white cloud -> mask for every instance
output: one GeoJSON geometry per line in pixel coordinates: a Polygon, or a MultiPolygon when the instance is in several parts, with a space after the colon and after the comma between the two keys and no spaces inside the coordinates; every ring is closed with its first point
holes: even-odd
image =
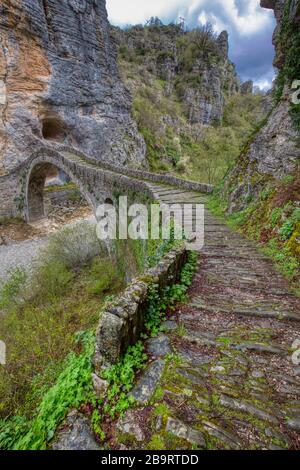
{"type": "Polygon", "coordinates": [[[202,12],[199,16],[198,18],[199,22],[201,25],[205,25],[208,21],[208,19],[205,13],[206,12],[202,12]]]}
{"type": "Polygon", "coordinates": [[[110,22],[113,24],[118,24],[122,25],[143,23],[152,16],[158,16],[162,18],[169,15],[171,12],[178,11],[178,13],[183,12],[186,10],[191,2],[190,0],[153,0],[149,1],[137,0],[107,0],[107,8],[110,22]]]}
{"type": "Polygon", "coordinates": [[[167,17],[183,15],[189,21],[198,10],[202,23],[205,16],[215,25],[218,32],[222,28],[235,29],[242,35],[250,35],[262,30],[272,21],[272,12],[261,8],[259,0],[248,0],[247,5],[241,15],[236,0],[155,0],[148,1],[144,0],[107,0],[107,7],[110,21],[114,24],[132,24],[143,23],[152,16],[167,17]],[[222,21],[218,16],[217,11],[219,11],[222,17],[222,21]],[[227,20],[225,25],[224,16],[227,20]]]}
{"type": "MultiPolygon", "coordinates": [[[[254,82],[254,85],[259,87],[261,91],[266,91],[270,90],[272,86],[272,81],[274,80],[266,79],[262,79],[254,82]]],[[[274,79],[275,77],[275,73],[273,78],[274,79]]]]}
{"type": "Polygon", "coordinates": [[[241,35],[255,34],[256,32],[260,31],[266,27],[270,23],[271,19],[270,12],[261,8],[259,0],[249,0],[247,6],[246,12],[241,16],[236,5],[235,0],[226,0],[226,2],[220,2],[222,6],[228,17],[229,22],[236,28],[241,35]]]}
{"type": "Polygon", "coordinates": [[[200,26],[207,21],[211,23],[217,33],[227,29],[229,34],[230,50],[230,58],[236,63],[239,74],[245,79],[251,78],[260,81],[255,83],[262,89],[268,88],[271,84],[272,77],[269,73],[273,58],[273,49],[271,43],[272,31],[274,27],[274,16],[273,12],[260,7],[260,0],[106,0],[109,19],[112,24],[123,26],[144,23],[152,16],[158,16],[166,23],[175,21],[181,16],[185,18],[186,24],[190,27],[200,26]]]}

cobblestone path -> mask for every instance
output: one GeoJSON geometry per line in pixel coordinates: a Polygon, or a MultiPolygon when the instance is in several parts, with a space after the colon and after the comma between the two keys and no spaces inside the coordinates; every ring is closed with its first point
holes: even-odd
{"type": "MultiPolygon", "coordinates": [[[[148,369],[139,380],[133,393],[138,403],[115,426],[110,435],[110,446],[122,449],[290,449],[300,449],[300,367],[292,362],[292,345],[295,340],[300,340],[300,299],[290,294],[286,281],[275,270],[271,262],[258,251],[252,243],[230,229],[206,212],[205,227],[205,246],[199,256],[198,269],[190,290],[187,304],[177,309],[165,325],[165,331],[157,338],[148,341],[147,346],[151,359],[148,369]]],[[[155,186],[159,199],[168,203],[205,202],[205,196],[161,186],[155,186]]]]}

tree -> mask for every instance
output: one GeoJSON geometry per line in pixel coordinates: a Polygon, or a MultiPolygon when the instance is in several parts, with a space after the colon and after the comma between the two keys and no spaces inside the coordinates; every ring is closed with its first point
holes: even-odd
{"type": "Polygon", "coordinates": [[[216,39],[216,35],[214,31],[211,23],[207,23],[203,27],[192,30],[190,34],[191,40],[195,45],[199,51],[208,52],[214,52],[217,48],[216,39]]]}

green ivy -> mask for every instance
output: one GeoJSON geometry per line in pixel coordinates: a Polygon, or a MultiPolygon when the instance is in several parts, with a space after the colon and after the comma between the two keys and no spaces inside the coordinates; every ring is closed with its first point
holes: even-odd
{"type": "Polygon", "coordinates": [[[159,287],[156,283],[150,287],[148,299],[149,301],[149,306],[146,315],[146,320],[145,325],[148,335],[155,337],[159,332],[161,323],[165,320],[167,308],[172,309],[177,302],[183,303],[186,302],[186,293],[190,285],[191,285],[196,268],[197,260],[198,256],[196,252],[191,252],[187,261],[181,273],[180,283],[177,283],[164,289],[163,293],[159,293],[159,287]]]}
{"type": "Polygon", "coordinates": [[[135,374],[144,369],[148,357],[147,356],[144,351],[144,346],[142,342],[139,342],[133,346],[129,347],[124,357],[119,362],[103,372],[103,378],[107,380],[109,384],[109,387],[104,406],[103,408],[104,414],[108,414],[113,419],[117,414],[122,416],[134,400],[129,397],[128,394],[132,389],[134,384],[135,374]]]}
{"type": "Polygon", "coordinates": [[[11,420],[0,422],[0,449],[25,450],[42,450],[46,449],[48,444],[53,438],[56,430],[59,425],[65,418],[70,408],[79,408],[81,404],[88,402],[92,402],[96,405],[96,398],[93,391],[91,376],[92,372],[92,357],[94,352],[95,338],[94,334],[90,332],[80,334],[78,338],[81,342],[84,350],[81,355],[70,354],[66,361],[66,367],[59,377],[56,383],[48,392],[44,397],[32,422],[27,422],[23,417],[16,417],[11,420]]]}
{"type": "Polygon", "coordinates": [[[297,224],[300,222],[300,209],[296,208],[293,212],[290,218],[287,219],[282,226],[279,231],[279,233],[282,239],[286,241],[290,239],[291,235],[292,236],[297,224]]]}

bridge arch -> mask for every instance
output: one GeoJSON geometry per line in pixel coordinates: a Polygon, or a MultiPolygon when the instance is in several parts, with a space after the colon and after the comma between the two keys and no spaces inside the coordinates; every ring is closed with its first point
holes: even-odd
{"type": "Polygon", "coordinates": [[[84,182],[80,180],[72,170],[61,162],[50,156],[48,157],[42,156],[44,157],[33,159],[27,172],[25,187],[25,201],[24,205],[25,209],[25,219],[29,222],[34,222],[44,218],[46,216],[44,202],[44,191],[46,180],[50,177],[58,176],[60,171],[62,170],[67,174],[71,181],[77,185],[82,195],[86,200],[95,214],[96,210],[96,203],[94,195],[86,189],[84,182]]]}

